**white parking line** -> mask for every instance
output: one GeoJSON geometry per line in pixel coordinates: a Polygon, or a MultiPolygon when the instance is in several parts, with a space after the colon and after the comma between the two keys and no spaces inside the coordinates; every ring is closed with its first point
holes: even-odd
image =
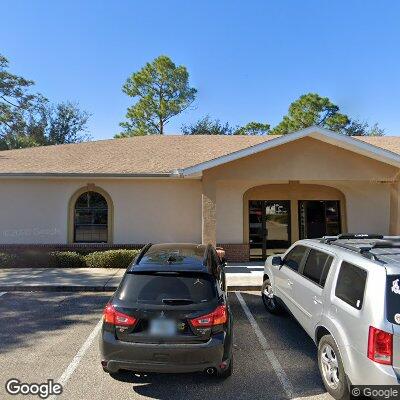
{"type": "Polygon", "coordinates": [[[6,294],[8,292],[0,292],[0,297],[6,294]]]}
{"type": "MultiPolygon", "coordinates": [[[[57,381],[57,382],[61,384],[63,389],[67,383],[82,359],[86,352],[89,348],[98,334],[101,329],[103,319],[101,318],[86,340],[81,347],[71,362],[57,381]]],[[[54,395],[47,398],[50,400],[55,400],[58,396],[54,395]]]]}
{"type": "Polygon", "coordinates": [[[236,292],[236,295],[251,325],[254,330],[258,340],[261,346],[273,368],[285,392],[286,396],[290,399],[295,398],[294,390],[293,386],[274,353],[271,349],[269,344],[258,325],[255,319],[242,296],[240,292],[236,292]]]}

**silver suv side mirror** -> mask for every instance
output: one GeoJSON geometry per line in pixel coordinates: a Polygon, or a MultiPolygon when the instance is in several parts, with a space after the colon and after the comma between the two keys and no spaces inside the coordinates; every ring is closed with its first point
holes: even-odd
{"type": "Polygon", "coordinates": [[[280,256],[274,256],[271,261],[271,264],[274,266],[278,266],[278,267],[282,266],[283,262],[282,257],[280,256]]]}

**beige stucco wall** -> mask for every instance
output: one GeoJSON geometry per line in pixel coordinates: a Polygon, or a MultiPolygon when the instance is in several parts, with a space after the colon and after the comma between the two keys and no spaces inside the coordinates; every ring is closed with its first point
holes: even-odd
{"type": "Polygon", "coordinates": [[[313,181],[340,181],[345,180],[370,181],[392,180],[398,172],[397,168],[341,148],[307,137],[234,161],[213,168],[204,172],[209,181],[235,180],[235,181],[251,179],[259,184],[269,181],[286,181],[290,180],[313,181]]]}
{"type": "Polygon", "coordinates": [[[391,166],[311,138],[305,138],[254,155],[216,167],[204,172],[208,180],[216,185],[217,243],[243,243],[243,195],[250,188],[267,184],[287,184],[291,181],[298,181],[302,183],[326,185],[338,189],[344,194],[346,201],[346,212],[347,232],[373,232],[385,234],[389,234],[390,204],[390,182],[397,173],[397,169],[391,166]]]}
{"type": "MultiPolygon", "coordinates": [[[[385,234],[389,234],[390,190],[389,184],[384,184],[368,182],[330,182],[328,186],[338,189],[344,194],[346,203],[346,219],[348,232],[369,232],[385,234]]],[[[250,180],[246,182],[240,181],[235,182],[229,181],[222,181],[218,183],[217,190],[217,243],[243,243],[243,196],[246,191],[252,187],[257,186],[259,182],[250,180]]],[[[306,181],[302,184],[311,184],[327,185],[326,181],[306,181]]]]}
{"type": "Polygon", "coordinates": [[[188,241],[199,242],[201,238],[201,182],[192,180],[56,180],[12,180],[2,179],[0,183],[0,243],[67,243],[68,217],[68,203],[71,196],[80,188],[90,183],[99,186],[112,197],[114,208],[114,218],[113,240],[115,244],[178,241],[188,241]]]}

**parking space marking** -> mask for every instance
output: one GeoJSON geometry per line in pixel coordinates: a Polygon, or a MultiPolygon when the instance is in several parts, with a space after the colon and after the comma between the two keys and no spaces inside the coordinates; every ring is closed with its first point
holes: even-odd
{"type": "Polygon", "coordinates": [[[0,292],[0,297],[6,294],[8,292],[0,292]]]}
{"type": "Polygon", "coordinates": [[[266,338],[264,336],[255,319],[242,296],[240,292],[236,292],[236,295],[255,333],[260,344],[267,357],[273,368],[285,392],[286,396],[290,399],[295,398],[294,390],[293,386],[274,353],[271,349],[266,338]]]}
{"type": "MultiPolygon", "coordinates": [[[[100,331],[102,326],[103,318],[101,318],[86,340],[81,347],[71,362],[57,381],[57,382],[61,384],[63,388],[64,388],[85,354],[93,342],[100,331]]],[[[47,398],[50,400],[55,400],[58,396],[54,395],[47,398]]]]}

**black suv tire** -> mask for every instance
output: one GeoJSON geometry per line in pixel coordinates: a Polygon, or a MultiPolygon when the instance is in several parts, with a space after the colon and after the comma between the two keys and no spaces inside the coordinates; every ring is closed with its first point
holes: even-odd
{"type": "Polygon", "coordinates": [[[233,371],[233,356],[232,354],[230,361],[229,360],[229,365],[226,369],[219,372],[217,372],[216,377],[220,379],[226,379],[232,375],[233,371]]]}

